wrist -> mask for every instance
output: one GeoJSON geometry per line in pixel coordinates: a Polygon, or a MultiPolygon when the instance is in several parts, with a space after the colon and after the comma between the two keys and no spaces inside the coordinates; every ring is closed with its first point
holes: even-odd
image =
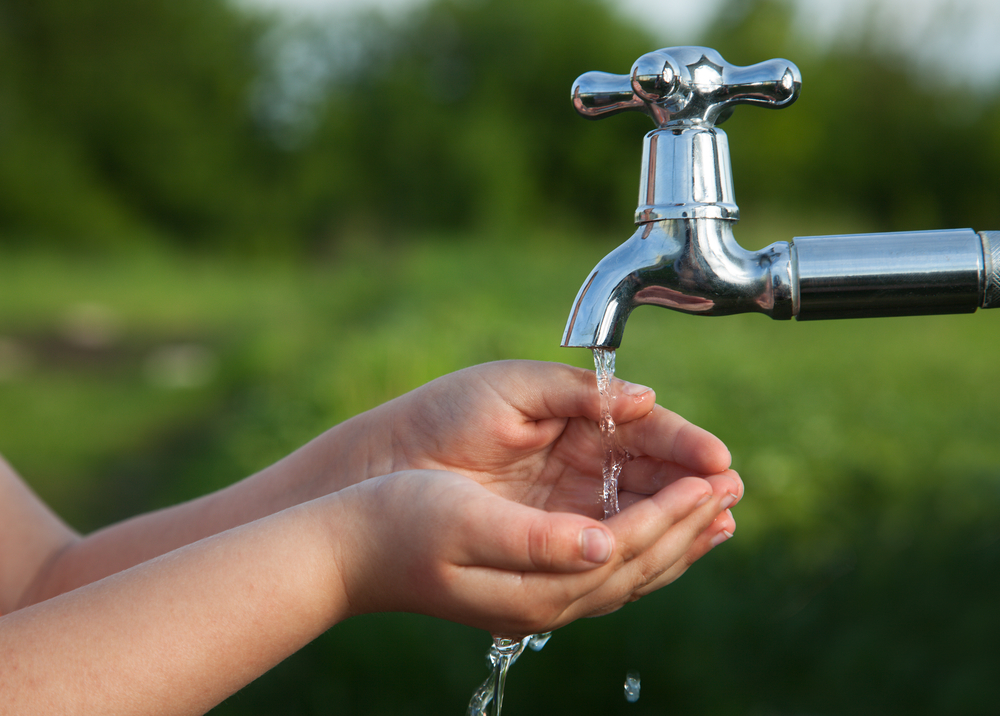
{"type": "Polygon", "coordinates": [[[278,509],[315,500],[373,477],[391,472],[392,460],[387,446],[392,444],[377,421],[368,411],[328,429],[289,455],[247,479],[247,483],[264,483],[268,492],[273,495],[278,509]]]}
{"type": "Polygon", "coordinates": [[[314,497],[318,497],[350,487],[371,478],[388,474],[398,470],[394,448],[396,443],[392,435],[392,408],[390,403],[369,410],[331,428],[316,439],[316,453],[310,458],[317,464],[312,472],[314,497]]]}
{"type": "Polygon", "coordinates": [[[386,590],[374,584],[389,570],[375,558],[380,540],[375,528],[382,516],[374,507],[371,492],[367,486],[354,485],[315,500],[308,505],[321,531],[324,552],[329,558],[329,567],[336,578],[336,594],[332,605],[335,623],[352,616],[385,610],[372,603],[372,592],[384,597],[386,590]]]}

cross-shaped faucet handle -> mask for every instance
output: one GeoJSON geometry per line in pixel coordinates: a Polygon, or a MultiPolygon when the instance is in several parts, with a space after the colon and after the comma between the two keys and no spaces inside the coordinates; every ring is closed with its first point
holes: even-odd
{"type": "Polygon", "coordinates": [[[795,102],[801,87],[801,75],[797,67],[788,60],[774,59],[744,67],[729,64],[713,49],[694,46],[683,46],[662,49],[645,54],[634,63],[629,75],[616,75],[597,71],[584,73],[574,83],[572,93],[573,105],[583,117],[596,119],[626,111],[641,111],[649,114],[659,127],[683,125],[718,125],[728,118],[737,104],[748,104],[781,109],[795,102]]]}

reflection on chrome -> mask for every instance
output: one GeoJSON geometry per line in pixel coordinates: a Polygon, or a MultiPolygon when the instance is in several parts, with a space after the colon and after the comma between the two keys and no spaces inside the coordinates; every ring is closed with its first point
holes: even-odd
{"type": "Polygon", "coordinates": [[[583,117],[597,119],[628,111],[647,112],[657,127],[645,136],[635,234],[598,263],[577,294],[562,340],[564,346],[616,348],[620,345],[628,316],[637,305],[651,304],[705,317],[756,311],[778,319],[813,319],[970,312],[1000,305],[1000,232],[975,232],[971,229],[795,238],[792,242],[777,242],[756,253],[743,249],[732,234],[740,212],[735,202],[727,135],[716,126],[728,118],[739,103],[776,109],[790,106],[799,94],[802,78],[795,64],[779,58],[741,68],[727,63],[715,50],[699,47],[673,47],[640,56],[627,76],[592,71],[578,77],[572,88],[572,103],[583,117]]]}

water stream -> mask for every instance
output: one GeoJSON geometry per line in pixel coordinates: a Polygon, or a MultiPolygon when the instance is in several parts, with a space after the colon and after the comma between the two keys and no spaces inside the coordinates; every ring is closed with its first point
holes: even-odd
{"type": "Polygon", "coordinates": [[[470,701],[467,711],[467,716],[500,716],[506,679],[509,668],[527,647],[534,651],[540,651],[550,638],[551,632],[527,636],[521,639],[495,636],[487,657],[491,668],[491,675],[477,690],[470,701]],[[490,704],[494,707],[489,711],[490,704]]]}
{"type": "Polygon", "coordinates": [[[598,389],[601,397],[601,415],[600,422],[603,457],[602,471],[603,475],[603,488],[602,495],[605,520],[619,511],[618,496],[618,480],[622,469],[629,456],[619,443],[616,433],[616,425],[611,414],[611,406],[616,396],[613,395],[612,385],[615,369],[615,351],[611,349],[593,348],[598,389]]]}
{"type": "MultiPolygon", "coordinates": [[[[600,423],[603,454],[603,488],[604,518],[606,519],[619,512],[618,491],[619,476],[624,465],[631,457],[621,445],[616,434],[616,425],[611,414],[611,406],[615,398],[612,391],[612,382],[615,371],[615,351],[611,349],[602,349],[593,349],[598,388],[601,398],[601,416],[600,423]]],[[[627,702],[634,703],[639,699],[641,685],[639,673],[635,671],[629,671],[624,684],[624,695],[627,702]]]]}
{"type": "MultiPolygon", "coordinates": [[[[629,455],[620,445],[616,435],[616,425],[611,414],[611,406],[615,398],[611,387],[615,369],[615,351],[610,349],[593,348],[598,389],[601,399],[601,413],[600,424],[603,453],[602,473],[603,477],[601,496],[605,519],[619,512],[618,493],[618,478],[629,455]]],[[[551,636],[549,632],[525,637],[520,639],[494,635],[488,655],[491,672],[489,677],[474,694],[467,709],[467,716],[500,716],[507,674],[510,667],[527,647],[539,652],[551,636]]],[[[639,678],[637,673],[630,672],[625,683],[625,697],[630,702],[637,701],[639,694],[639,678]]]]}

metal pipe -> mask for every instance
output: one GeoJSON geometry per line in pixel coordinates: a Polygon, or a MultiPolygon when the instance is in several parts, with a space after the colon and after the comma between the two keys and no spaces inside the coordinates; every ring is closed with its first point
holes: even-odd
{"type": "Polygon", "coordinates": [[[562,346],[619,348],[628,316],[637,305],[657,305],[693,315],[714,316],[757,311],[773,318],[807,320],[962,313],[1000,306],[1000,232],[976,232],[970,229],[955,230],[798,237],[791,242],[777,242],[757,253],[741,249],[731,234],[732,223],[712,220],[668,220],[642,225],[630,239],[598,263],[576,297],[562,340],[562,346]]]}
{"type": "Polygon", "coordinates": [[[772,60],[747,67],[730,66],[714,49],[680,46],[649,53],[637,59],[629,76],[590,72],[580,76],[571,91],[574,105],[582,116],[594,119],[627,111],[645,111],[659,126],[645,136],[635,234],[596,265],[576,296],[563,336],[562,346],[618,348],[629,314],[638,305],[657,305],[693,315],[714,316],[756,311],[777,319],[819,319],[971,312],[1000,305],[1000,232],[976,232],[971,229],[806,237],[776,243],[756,253],[741,248],[732,233],[740,214],[734,196],[726,133],[714,126],[726,119],[738,103],[781,109],[795,101],[802,82],[797,68],[786,60],[772,60]]]}
{"type": "Polygon", "coordinates": [[[970,229],[944,231],[932,231],[795,238],[792,245],[799,305],[796,314],[800,320],[861,317],[967,313],[992,305],[990,286],[996,279],[989,250],[984,251],[984,238],[970,229]]]}

